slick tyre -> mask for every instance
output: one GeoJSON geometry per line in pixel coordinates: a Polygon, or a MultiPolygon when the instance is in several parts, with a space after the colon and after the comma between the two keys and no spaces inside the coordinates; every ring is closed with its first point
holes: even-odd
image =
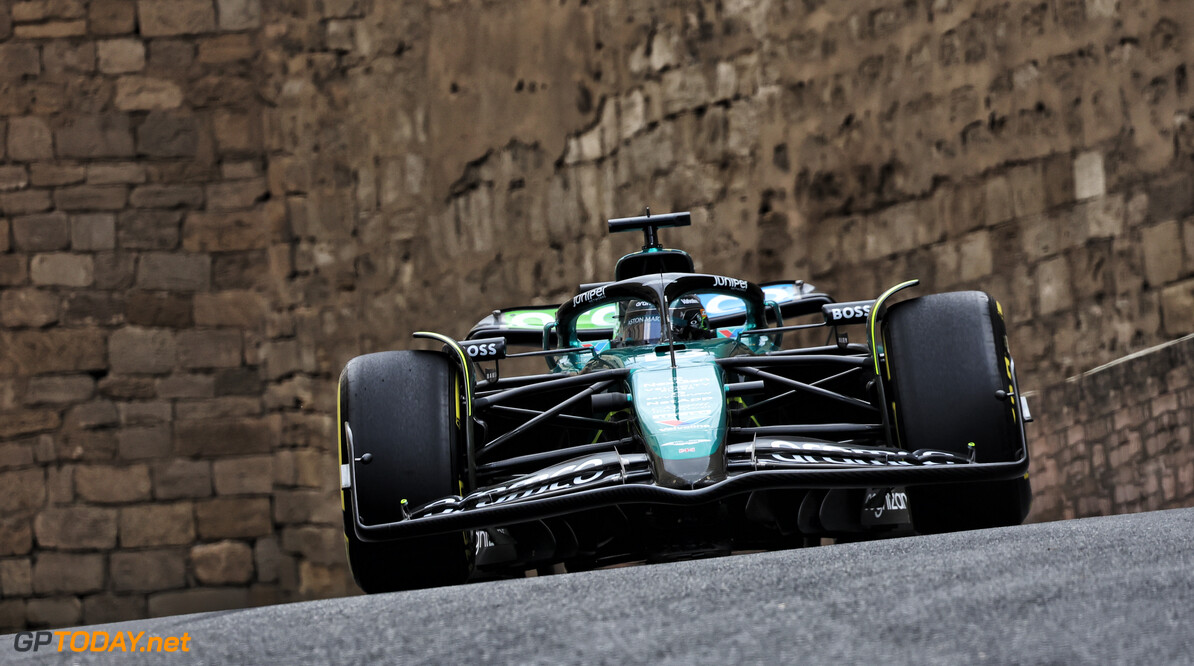
{"type": "MultiPolygon", "coordinates": [[[[912,450],[927,448],[967,455],[969,442],[974,442],[977,462],[1011,462],[1020,457],[1021,439],[1018,407],[1012,400],[996,398],[996,391],[1011,393],[1012,377],[1004,323],[997,303],[985,292],[972,291],[929,295],[892,305],[886,317],[885,342],[901,448],[912,450]]],[[[1030,509],[1031,491],[1027,477],[1005,481],[913,487],[908,488],[909,509],[915,529],[922,533],[937,533],[1021,524],[1030,509]]]]}
{"type": "Polygon", "coordinates": [[[460,435],[456,420],[456,371],[445,354],[426,351],[395,351],[365,355],[352,359],[344,369],[339,382],[339,437],[341,461],[353,465],[357,485],[355,492],[342,491],[348,560],[355,580],[364,592],[375,593],[464,583],[472,568],[472,543],[461,533],[385,542],[363,542],[357,538],[353,528],[354,494],[364,525],[381,524],[403,519],[402,499],[407,501],[407,508],[460,492],[460,435]],[[356,458],[372,454],[368,464],[349,459],[347,439],[351,437],[356,458]]]}

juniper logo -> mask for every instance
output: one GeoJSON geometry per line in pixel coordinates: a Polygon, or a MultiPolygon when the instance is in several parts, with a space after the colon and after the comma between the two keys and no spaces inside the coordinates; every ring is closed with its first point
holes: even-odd
{"type": "Polygon", "coordinates": [[[19,632],[14,636],[14,650],[18,652],[38,652],[42,647],[59,652],[189,652],[190,633],[185,633],[181,636],[156,636],[146,637],[144,631],[134,633],[130,631],[107,632],[105,631],[61,630],[53,631],[19,632]]]}

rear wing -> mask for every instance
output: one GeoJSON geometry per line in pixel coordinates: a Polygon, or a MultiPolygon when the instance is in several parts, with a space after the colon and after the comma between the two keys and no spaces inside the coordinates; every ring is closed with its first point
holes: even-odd
{"type": "MultiPolygon", "coordinates": [[[[557,308],[550,306],[525,306],[498,310],[478,322],[466,336],[467,340],[502,336],[512,345],[542,347],[544,327],[554,322],[557,308]]],[[[777,303],[784,318],[820,313],[823,305],[835,302],[828,295],[817,291],[813,285],[800,281],[775,281],[761,284],[765,299],[777,303]]],[[[603,340],[612,337],[617,314],[615,305],[611,304],[582,314],[575,325],[581,341],[603,340]]],[[[711,325],[715,327],[730,327],[744,323],[746,312],[742,301],[717,295],[701,295],[711,325]]],[[[553,331],[550,344],[556,344],[553,331]]]]}

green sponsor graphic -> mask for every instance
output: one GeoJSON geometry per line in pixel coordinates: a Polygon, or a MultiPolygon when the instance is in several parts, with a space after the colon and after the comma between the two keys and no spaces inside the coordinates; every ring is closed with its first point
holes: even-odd
{"type": "MultiPolygon", "coordinates": [[[[526,309],[509,311],[502,313],[501,320],[503,327],[516,330],[541,330],[546,325],[554,321],[556,309],[526,309]]],[[[583,313],[578,317],[576,326],[577,330],[609,329],[614,327],[617,319],[617,303],[612,303],[597,307],[583,313]]]]}

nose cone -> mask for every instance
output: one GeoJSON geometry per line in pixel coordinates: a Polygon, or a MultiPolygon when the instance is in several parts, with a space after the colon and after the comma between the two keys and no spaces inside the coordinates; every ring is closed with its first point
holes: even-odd
{"type": "Polygon", "coordinates": [[[638,370],[630,378],[638,426],[650,456],[657,483],[665,487],[691,489],[715,483],[726,478],[726,458],[723,444],[726,432],[726,407],[724,385],[719,367],[695,357],[691,365],[638,370]]]}

